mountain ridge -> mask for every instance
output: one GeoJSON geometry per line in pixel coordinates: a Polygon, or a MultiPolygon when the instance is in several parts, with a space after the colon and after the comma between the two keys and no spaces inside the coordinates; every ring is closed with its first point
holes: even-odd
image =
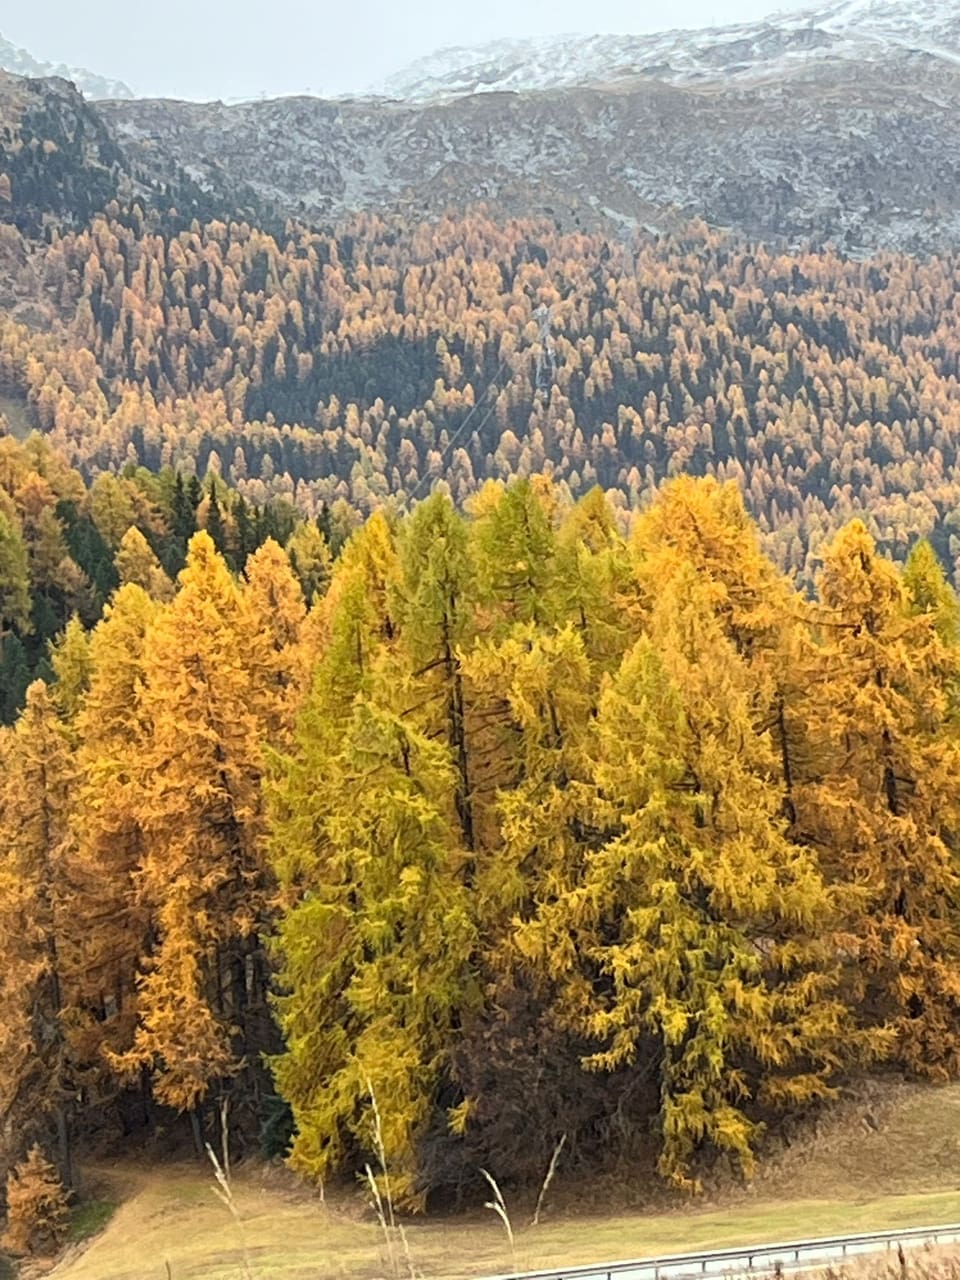
{"type": "Polygon", "coordinates": [[[743,84],[679,84],[641,78],[608,86],[473,94],[428,101],[282,99],[233,107],[165,102],[107,102],[100,107],[122,145],[161,180],[171,161],[212,192],[246,180],[266,204],[312,221],[335,220],[359,209],[401,209],[427,217],[485,202],[512,216],[528,212],[553,217],[564,227],[605,225],[616,233],[644,226],[664,230],[699,215],[713,225],[783,244],[833,241],[853,252],[893,249],[926,252],[960,241],[960,174],[954,142],[960,123],[960,67],[903,49],[860,69],[854,82],[844,64],[799,65],[788,75],[743,84]]]}
{"type": "MultiPolygon", "coordinates": [[[[849,0],[753,25],[636,38],[598,37],[577,44],[577,67],[556,58],[556,77],[577,74],[584,83],[534,85],[536,65],[526,60],[527,86],[494,76],[481,92],[454,91],[464,75],[447,59],[448,90],[419,96],[323,99],[299,96],[232,104],[149,99],[106,99],[83,107],[94,111],[129,166],[129,191],[191,191],[193,204],[211,216],[299,219],[325,226],[361,211],[402,213],[429,219],[483,204],[503,216],[546,216],[565,229],[602,228],[613,235],[674,230],[693,218],[786,248],[807,243],[833,243],[856,255],[892,250],[927,253],[960,244],[960,166],[954,141],[960,128],[960,3],[907,5],[900,0],[849,0]],[[600,56],[612,43],[625,51],[618,68],[600,56]],[[629,59],[642,44],[647,60],[643,75],[629,59]]],[[[23,163],[12,155],[0,168],[23,163]]]]}
{"type": "Polygon", "coordinates": [[[409,101],[425,101],[473,93],[512,90],[522,92],[614,83],[641,76],[679,85],[725,77],[743,82],[778,72],[787,73],[806,63],[872,61],[896,48],[960,64],[960,4],[937,4],[927,0],[911,6],[900,0],[840,0],[835,4],[773,14],[758,21],[695,29],[678,28],[644,34],[575,34],[519,39],[501,39],[474,47],[456,45],[418,59],[371,90],[382,96],[409,101]]]}

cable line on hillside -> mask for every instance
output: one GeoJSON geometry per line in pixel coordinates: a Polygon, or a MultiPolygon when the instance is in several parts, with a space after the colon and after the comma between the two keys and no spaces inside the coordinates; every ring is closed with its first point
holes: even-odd
{"type": "MultiPolygon", "coordinates": [[[[494,387],[507,364],[507,356],[503,356],[496,371],[483,389],[482,393],[476,400],[464,420],[448,441],[441,453],[441,464],[464,433],[489,392],[494,387]]],[[[429,471],[423,476],[407,499],[408,504],[415,500],[423,486],[431,477],[429,471]]],[[[486,424],[496,404],[495,400],[481,422],[481,427],[486,424]]]]}
{"type": "MultiPolygon", "coordinates": [[[[542,303],[533,313],[533,319],[537,322],[539,343],[536,360],[535,397],[545,397],[556,372],[556,354],[551,332],[553,317],[553,308],[542,303]]],[[[460,440],[492,388],[497,384],[508,362],[508,356],[503,356],[496,371],[477,398],[464,420],[448,441],[440,455],[442,464],[456,444],[460,440]]],[[[429,471],[419,481],[407,499],[408,504],[416,500],[424,485],[431,477],[429,471]]],[[[476,430],[482,430],[496,407],[495,399],[476,430]]]]}

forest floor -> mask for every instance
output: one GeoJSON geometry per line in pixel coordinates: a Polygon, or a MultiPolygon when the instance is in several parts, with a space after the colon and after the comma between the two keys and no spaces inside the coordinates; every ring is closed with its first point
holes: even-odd
{"type": "Polygon", "coordinates": [[[104,1231],[83,1246],[75,1246],[50,1274],[57,1280],[319,1280],[363,1280],[412,1274],[434,1280],[748,1243],[960,1220],[960,1085],[924,1088],[885,1083],[872,1086],[764,1163],[752,1185],[716,1189],[695,1202],[678,1203],[623,1179],[551,1188],[539,1227],[530,1227],[530,1205],[506,1201],[514,1219],[515,1248],[511,1250],[500,1220],[487,1209],[405,1221],[407,1255],[399,1238],[392,1258],[376,1220],[361,1191],[343,1187],[321,1199],[300,1187],[285,1170],[263,1164],[240,1166],[232,1180],[238,1220],[215,1197],[212,1178],[199,1164],[122,1162],[87,1170],[88,1184],[97,1195],[111,1194],[119,1206],[104,1231]]]}

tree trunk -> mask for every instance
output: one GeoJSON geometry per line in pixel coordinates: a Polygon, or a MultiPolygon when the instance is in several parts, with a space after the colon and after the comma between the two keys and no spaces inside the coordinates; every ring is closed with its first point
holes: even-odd
{"type": "Polygon", "coordinates": [[[190,1110],[189,1115],[193,1140],[196,1152],[199,1158],[203,1159],[205,1154],[202,1132],[201,1115],[201,1108],[199,1104],[190,1110]]]}

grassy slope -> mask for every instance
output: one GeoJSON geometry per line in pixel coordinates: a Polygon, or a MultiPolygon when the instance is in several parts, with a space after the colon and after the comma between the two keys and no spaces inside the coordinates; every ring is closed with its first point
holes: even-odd
{"type": "MultiPolygon", "coordinates": [[[[939,1089],[902,1089],[882,1103],[860,1103],[817,1138],[807,1139],[768,1164],[752,1188],[717,1196],[711,1204],[643,1212],[589,1211],[575,1199],[548,1210],[537,1230],[523,1226],[529,1215],[516,1212],[516,1264],[520,1268],[651,1254],[692,1248],[960,1219],[960,1085],[939,1089]]],[[[168,1166],[149,1171],[118,1165],[111,1175],[125,1200],[105,1231],[82,1255],[65,1261],[54,1273],[58,1280],[160,1280],[193,1277],[222,1280],[244,1275],[240,1231],[211,1192],[211,1180],[195,1166],[168,1166]]],[[[253,1172],[236,1178],[235,1191],[255,1280],[369,1279],[391,1274],[379,1230],[357,1196],[343,1192],[323,1205],[301,1193],[278,1188],[274,1178],[253,1172]]],[[[510,1269],[512,1262],[502,1229],[492,1214],[480,1212],[469,1216],[407,1223],[406,1234],[416,1271],[427,1279],[486,1274],[510,1269]]],[[[620,1200],[637,1199],[626,1187],[620,1200]]]]}

